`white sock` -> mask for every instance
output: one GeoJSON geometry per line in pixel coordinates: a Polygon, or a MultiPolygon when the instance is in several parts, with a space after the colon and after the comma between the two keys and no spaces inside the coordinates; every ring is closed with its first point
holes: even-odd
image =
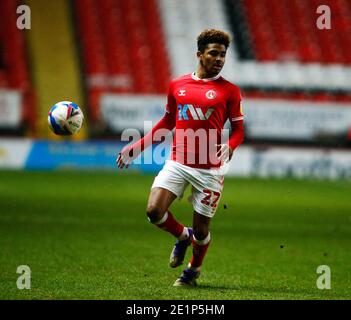
{"type": "Polygon", "coordinates": [[[191,271],[196,271],[197,272],[201,271],[201,266],[199,267],[192,267],[190,261],[187,266],[187,268],[193,270],[191,271]]]}
{"type": "Polygon", "coordinates": [[[209,243],[211,239],[210,232],[209,232],[206,238],[202,240],[197,240],[194,235],[193,238],[196,244],[201,245],[205,245],[209,243]]]}
{"type": "Polygon", "coordinates": [[[189,238],[189,232],[187,227],[184,227],[183,230],[182,234],[178,237],[179,238],[177,239],[181,241],[186,239],[189,238]]]}

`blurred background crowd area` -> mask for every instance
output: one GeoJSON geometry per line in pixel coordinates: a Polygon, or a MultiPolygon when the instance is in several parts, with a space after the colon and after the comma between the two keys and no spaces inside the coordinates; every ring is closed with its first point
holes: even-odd
{"type": "Polygon", "coordinates": [[[338,147],[350,147],[351,136],[351,0],[120,0],[26,0],[0,0],[0,135],[46,139],[62,139],[50,133],[47,123],[47,113],[51,106],[62,100],[75,101],[83,110],[86,120],[80,135],[70,137],[74,140],[118,137],[123,129],[134,122],[137,128],[148,117],[156,119],[162,115],[169,79],[196,70],[196,37],[205,28],[218,28],[229,32],[233,39],[223,72],[224,77],[240,86],[244,99],[244,111],[247,116],[247,138],[245,143],[265,142],[269,143],[326,145],[338,147]],[[31,13],[30,29],[18,29],[16,23],[21,14],[16,12],[18,5],[28,5],[31,13]],[[321,14],[316,11],[321,4],[329,6],[331,14],[331,29],[319,29],[316,23],[321,14]],[[137,109],[144,110],[141,116],[137,109]],[[143,109],[152,110],[149,114],[143,109]]]}

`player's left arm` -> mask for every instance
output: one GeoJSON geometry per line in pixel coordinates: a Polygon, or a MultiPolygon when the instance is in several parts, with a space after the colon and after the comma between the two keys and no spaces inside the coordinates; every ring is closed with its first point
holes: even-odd
{"type": "Polygon", "coordinates": [[[221,161],[231,160],[234,151],[244,140],[244,118],[242,106],[242,97],[239,90],[237,92],[233,93],[232,97],[229,101],[228,106],[228,115],[231,126],[231,134],[226,144],[222,144],[220,149],[217,155],[221,161]]]}
{"type": "Polygon", "coordinates": [[[244,140],[244,123],[243,119],[239,120],[238,120],[231,122],[231,125],[232,133],[229,139],[227,144],[229,147],[229,160],[230,160],[234,151],[244,140]]]}

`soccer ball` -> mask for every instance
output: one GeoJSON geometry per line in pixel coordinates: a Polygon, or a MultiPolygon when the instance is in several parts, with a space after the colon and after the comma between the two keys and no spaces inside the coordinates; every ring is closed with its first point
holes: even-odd
{"type": "Polygon", "coordinates": [[[50,110],[48,117],[48,123],[50,128],[55,134],[60,135],[72,135],[78,133],[82,126],[84,120],[84,116],[81,110],[78,105],[72,102],[68,101],[62,101],[55,104],[50,110]]]}

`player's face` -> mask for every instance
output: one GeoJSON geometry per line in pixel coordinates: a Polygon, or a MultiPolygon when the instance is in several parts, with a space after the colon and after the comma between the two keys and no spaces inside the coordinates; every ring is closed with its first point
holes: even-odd
{"type": "Polygon", "coordinates": [[[223,44],[211,43],[213,44],[208,44],[206,49],[205,49],[203,53],[199,52],[198,53],[198,57],[201,65],[203,69],[207,76],[208,77],[213,77],[220,73],[223,67],[225,62],[226,52],[226,48],[223,44]]]}

